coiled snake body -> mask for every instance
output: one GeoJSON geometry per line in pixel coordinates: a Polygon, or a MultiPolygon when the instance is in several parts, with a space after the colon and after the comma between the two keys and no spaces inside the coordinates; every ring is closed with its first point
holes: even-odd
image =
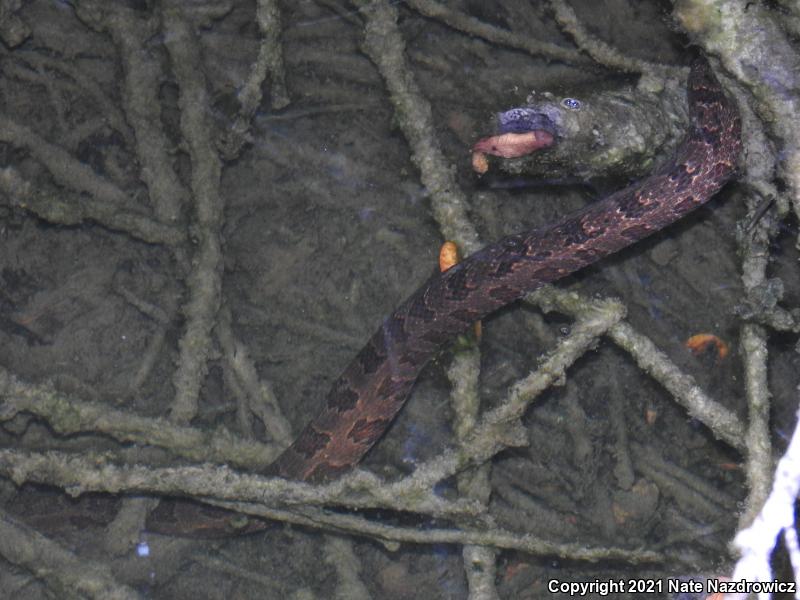
{"type": "Polygon", "coordinates": [[[467,330],[472,323],[543,285],[559,279],[636,242],[669,225],[708,201],[734,173],[741,146],[739,117],[736,107],[728,100],[704,59],[693,62],[688,81],[688,101],[692,124],[687,137],[671,161],[646,178],[548,226],[504,238],[474,254],[442,274],[432,277],[389,316],[331,387],[320,415],[308,424],[296,440],[268,469],[271,474],[313,482],[327,481],[355,466],[386,430],[405,401],[420,371],[448,340],[467,330]]]}

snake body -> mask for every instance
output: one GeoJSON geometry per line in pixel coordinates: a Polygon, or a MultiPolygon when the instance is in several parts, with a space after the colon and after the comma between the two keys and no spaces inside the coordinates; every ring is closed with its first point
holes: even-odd
{"type": "Polygon", "coordinates": [[[331,480],[355,466],[386,430],[404,404],[415,381],[424,366],[450,339],[467,330],[471,324],[548,282],[557,280],[655,233],[707,202],[733,175],[741,148],[739,115],[735,105],[728,100],[705,60],[699,59],[692,64],[687,89],[691,126],[686,138],[669,162],[642,180],[545,227],[507,237],[475,253],[447,271],[431,278],[387,318],[331,387],[320,414],[308,424],[296,440],[269,468],[269,474],[316,483],[331,480]]]}

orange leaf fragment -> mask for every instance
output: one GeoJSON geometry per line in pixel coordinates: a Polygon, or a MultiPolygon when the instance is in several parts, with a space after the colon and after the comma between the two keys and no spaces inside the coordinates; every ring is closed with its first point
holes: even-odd
{"type": "Polygon", "coordinates": [[[440,249],[439,258],[439,267],[441,272],[447,271],[449,269],[459,262],[460,262],[460,258],[457,245],[451,241],[445,241],[440,249]]]}
{"type": "Polygon", "coordinates": [[[717,359],[720,361],[727,357],[729,353],[729,348],[726,343],[714,334],[706,333],[702,333],[691,336],[687,341],[685,345],[696,357],[707,351],[710,346],[714,346],[717,353],[717,359]]]}

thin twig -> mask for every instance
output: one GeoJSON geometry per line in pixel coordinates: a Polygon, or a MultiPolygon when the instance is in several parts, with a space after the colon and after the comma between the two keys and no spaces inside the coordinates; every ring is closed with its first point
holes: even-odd
{"type": "Polygon", "coordinates": [[[197,240],[192,269],[187,279],[188,297],[183,307],[186,320],[186,329],[179,344],[180,354],[173,380],[176,392],[171,409],[171,417],[180,422],[188,422],[197,414],[199,390],[208,368],[207,363],[211,349],[211,333],[220,304],[221,290],[222,253],[220,239],[223,203],[219,187],[222,166],[210,135],[212,130],[206,109],[210,102],[199,58],[202,54],[192,26],[183,14],[184,3],[174,0],[164,3],[162,11],[164,27],[167,32],[165,42],[180,89],[181,129],[192,163],[191,187],[194,205],[194,222],[193,233],[197,240]]]}

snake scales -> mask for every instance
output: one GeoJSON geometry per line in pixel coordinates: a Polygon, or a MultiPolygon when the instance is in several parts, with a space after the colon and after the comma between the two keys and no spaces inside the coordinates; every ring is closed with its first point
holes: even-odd
{"type": "Polygon", "coordinates": [[[646,178],[548,226],[507,237],[479,251],[447,271],[431,278],[385,320],[332,386],[320,414],[308,424],[292,445],[270,466],[271,474],[314,482],[327,481],[355,466],[386,430],[405,401],[420,371],[445,343],[488,314],[516,300],[544,284],[559,279],[636,242],[669,225],[708,201],[734,173],[741,145],[739,116],[736,107],[727,99],[705,60],[699,59],[692,64],[687,91],[692,127],[671,161],[646,178]]]}
{"type": "MultiPolygon", "coordinates": [[[[705,60],[699,59],[692,64],[687,89],[691,126],[686,138],[669,162],[646,178],[548,226],[504,238],[474,254],[443,273],[432,277],[388,317],[330,388],[322,411],[268,469],[268,474],[312,482],[325,482],[354,467],[387,429],[405,401],[421,370],[446,342],[469,328],[472,323],[543,285],[574,272],[665,227],[707,202],[733,175],[741,148],[739,115],[735,106],[727,99],[705,60]]],[[[233,532],[228,517],[231,513],[210,507],[174,500],[162,503],[150,516],[146,525],[150,531],[186,535],[226,535],[233,532]]],[[[263,522],[255,521],[239,532],[263,529],[263,522]]]]}

